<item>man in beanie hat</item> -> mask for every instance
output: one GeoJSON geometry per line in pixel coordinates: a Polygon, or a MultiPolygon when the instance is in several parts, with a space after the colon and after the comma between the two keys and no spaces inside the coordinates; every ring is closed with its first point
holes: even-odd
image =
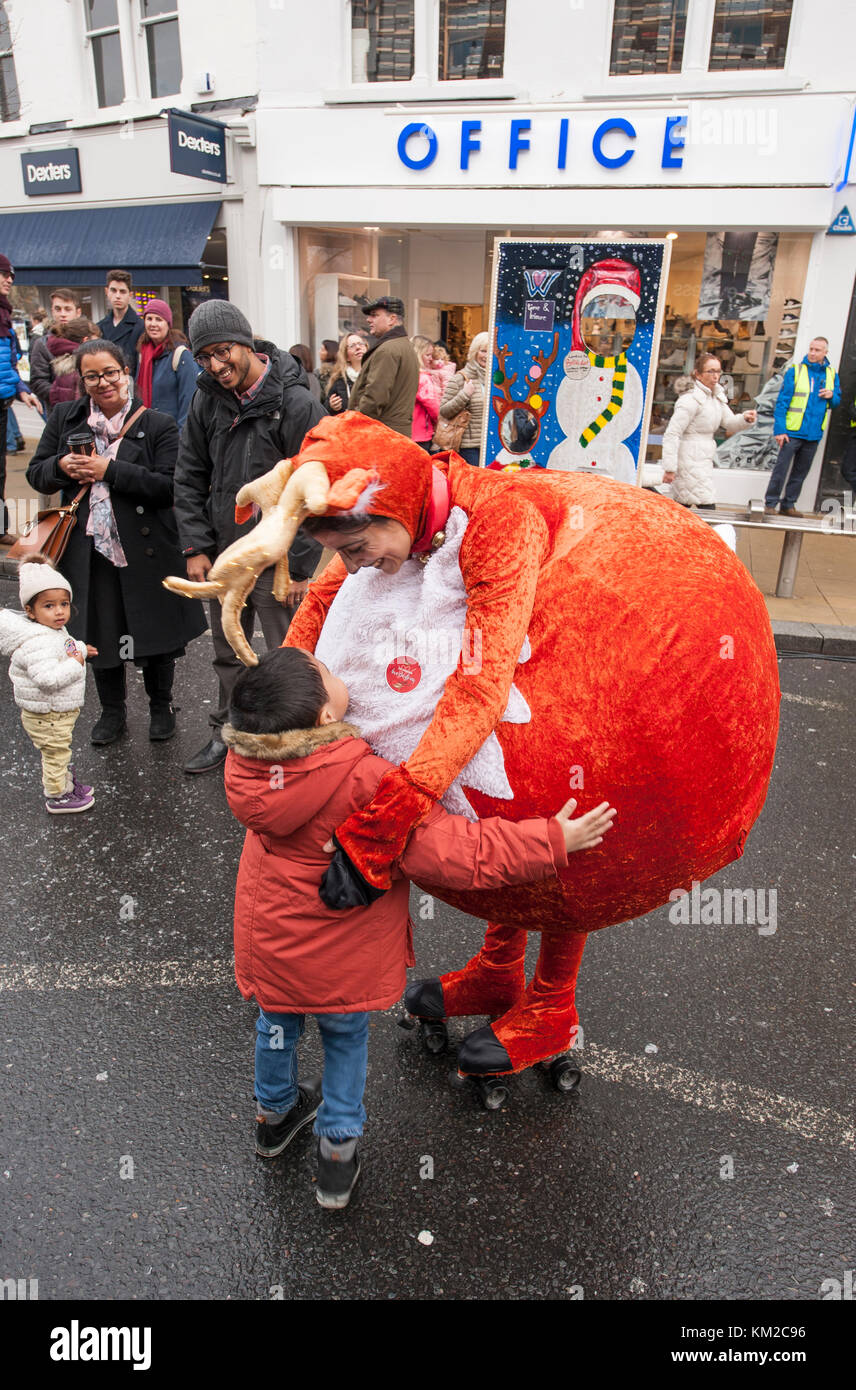
{"type": "MultiPolygon", "coordinates": [[[[188,324],[191,350],[201,371],[183,431],[175,475],[174,508],[190,580],[204,581],[217,555],[255,526],[257,517],[238,523],[235,514],[235,496],[242,486],[269,471],[281,459],[297,454],[307,432],[327,413],[310,394],[307,374],[294,358],[269,342],[255,339],[250,323],[237,307],[225,300],[208,300],[195,310],[188,324]]],[[[289,552],[289,569],[294,582],[285,607],[272,596],[273,567],[265,569],[248,600],[241,619],[249,639],[258,616],[268,649],[282,645],[296,603],[301,599],[320,559],[321,547],[300,530],[289,552]]],[[[218,707],[210,714],[211,740],[184,766],[187,773],[202,773],[222,765],[228,752],[220,731],[227,718],[230,694],[242,666],[222,632],[219,600],[210,603],[215,670],[219,681],[218,707]]]]}
{"type": "Polygon", "coordinates": [[[187,346],[185,337],[173,327],[172,311],[165,301],[153,299],[146,302],[144,316],[144,332],[136,344],[139,362],[136,381],[137,394],[146,406],[160,411],[172,417],[182,431],[191,400],[196,388],[198,369],[187,346]]]}
{"type": "Polygon", "coordinates": [[[106,294],[112,310],[97,324],[102,338],[115,343],[121,348],[128,362],[132,378],[136,376],[137,366],[136,345],[144,329],[143,320],[131,304],[132,277],[128,271],[118,269],[108,271],[106,278],[106,294]]]}
{"type": "Polygon", "coordinates": [[[410,438],[413,422],[413,413],[419,381],[419,363],[404,326],[404,305],[400,299],[383,296],[362,308],[376,343],[363,357],[360,373],[349,398],[348,408],[380,421],[398,433],[410,438]]]}
{"type": "Polygon", "coordinates": [[[17,364],[20,355],[18,340],[12,322],[12,306],[9,298],[15,274],[13,265],[5,255],[0,254],[0,545],[11,545],[17,537],[7,531],[7,517],[5,503],[7,415],[16,397],[41,413],[41,405],[36,396],[31,393],[17,371],[17,364]]]}

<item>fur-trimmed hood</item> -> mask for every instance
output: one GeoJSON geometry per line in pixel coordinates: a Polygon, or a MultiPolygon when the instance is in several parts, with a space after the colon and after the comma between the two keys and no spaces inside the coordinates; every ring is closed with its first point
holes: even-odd
{"type": "Polygon", "coordinates": [[[230,750],[227,760],[227,781],[230,805],[234,813],[245,826],[258,832],[283,836],[290,835],[313,820],[342,785],[350,783],[356,766],[370,754],[370,749],[354,726],[342,721],[318,727],[275,734],[250,734],[236,731],[230,724],[223,728],[223,737],[230,750]]]}
{"type": "Polygon", "coordinates": [[[346,737],[361,738],[360,731],[353,725],[341,721],[321,726],[270,734],[254,734],[235,730],[229,723],[224,726],[222,732],[224,742],[240,756],[275,763],[309,756],[320,748],[346,737]]]}

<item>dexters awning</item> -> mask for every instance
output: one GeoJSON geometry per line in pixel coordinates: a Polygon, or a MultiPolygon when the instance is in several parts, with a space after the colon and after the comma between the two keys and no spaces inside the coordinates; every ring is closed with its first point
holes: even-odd
{"type": "Polygon", "coordinates": [[[95,285],[103,283],[105,271],[115,268],[130,270],[137,285],[182,285],[198,283],[203,252],[221,205],[220,201],[199,201],[186,203],[0,214],[0,251],[11,259],[19,282],[40,285],[95,285]]]}

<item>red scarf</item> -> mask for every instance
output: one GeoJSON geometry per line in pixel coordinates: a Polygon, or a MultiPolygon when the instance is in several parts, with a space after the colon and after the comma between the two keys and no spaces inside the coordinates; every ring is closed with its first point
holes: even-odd
{"type": "Polygon", "coordinates": [[[158,345],[153,344],[146,338],[142,338],[138,346],[139,364],[137,378],[137,394],[147,408],[152,408],[152,389],[153,367],[154,360],[160,356],[166,351],[171,351],[170,346],[167,340],[158,345]]]}

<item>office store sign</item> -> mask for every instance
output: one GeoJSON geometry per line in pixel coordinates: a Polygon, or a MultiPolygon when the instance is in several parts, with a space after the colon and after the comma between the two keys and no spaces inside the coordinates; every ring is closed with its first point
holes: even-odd
{"type": "Polygon", "coordinates": [[[25,195],[30,197],[74,193],[80,193],[82,189],[78,148],[67,148],[21,155],[25,195]]]}
{"type": "Polygon", "coordinates": [[[415,121],[405,124],[398,133],[396,148],[399,161],[408,169],[421,172],[454,159],[458,169],[479,178],[480,174],[501,170],[519,173],[522,183],[529,172],[540,181],[552,172],[553,176],[599,170],[607,173],[636,165],[645,170],[682,170],[686,143],[687,113],[656,115],[641,112],[632,119],[621,115],[547,116],[467,118],[453,121],[415,121]]]}

